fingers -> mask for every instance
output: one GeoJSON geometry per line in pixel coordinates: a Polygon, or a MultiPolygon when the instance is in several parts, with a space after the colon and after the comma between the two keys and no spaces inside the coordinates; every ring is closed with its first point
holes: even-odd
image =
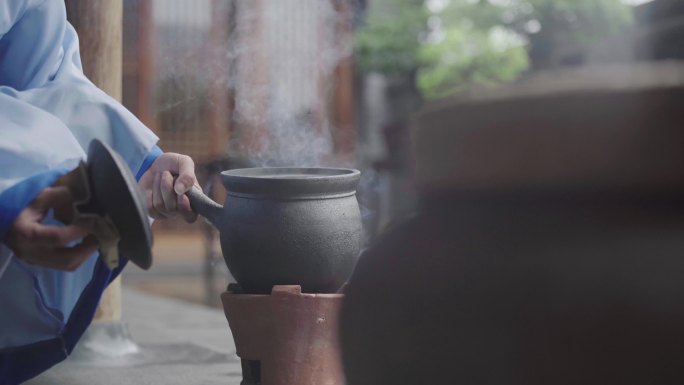
{"type": "Polygon", "coordinates": [[[145,190],[146,204],[146,208],[147,206],[149,216],[156,219],[161,219],[165,218],[165,217],[158,213],[156,209],[154,208],[153,197],[153,191],[151,188],[147,190],[145,190]]]}
{"type": "Polygon", "coordinates": [[[17,257],[34,265],[64,270],[75,270],[90,255],[97,250],[97,241],[93,236],[86,237],[92,228],[92,223],[86,219],[64,226],[50,225],[41,223],[48,209],[52,208],[56,210],[62,205],[72,205],[72,196],[66,187],[47,187],[29,205],[23,209],[15,219],[4,241],[17,257]],[[73,247],[65,247],[84,238],[86,239],[73,247]]]}
{"type": "Polygon", "coordinates": [[[157,158],[150,169],[144,174],[139,183],[144,190],[147,200],[147,205],[150,216],[159,219],[171,217],[180,212],[187,221],[193,221],[197,218],[190,208],[188,198],[183,198],[184,194],[198,183],[194,171],[194,163],[190,157],[174,153],[166,153],[157,158]]]}
{"type": "Polygon", "coordinates": [[[39,210],[43,213],[52,208],[56,208],[71,204],[73,203],[73,198],[68,188],[64,186],[58,187],[48,187],[41,191],[41,192],[34,200],[31,205],[39,210]]]}
{"type": "Polygon", "coordinates": [[[98,243],[95,237],[91,235],[87,237],[79,244],[73,247],[67,248],[60,248],[55,250],[56,257],[55,259],[62,262],[60,267],[64,270],[71,271],[75,270],[94,253],[97,251],[98,243]]]}
{"type": "Polygon", "coordinates": [[[165,207],[163,199],[163,195],[161,191],[161,173],[156,173],[154,176],[154,181],[151,187],[152,197],[152,208],[151,213],[157,214],[157,218],[164,218],[168,217],[165,207]]]}
{"type": "Polygon", "coordinates": [[[158,217],[163,218],[170,217],[174,215],[177,209],[177,197],[173,189],[174,179],[172,175],[168,170],[155,174],[151,189],[151,201],[152,205],[151,215],[154,214],[158,217]]]}
{"type": "Polygon", "coordinates": [[[23,259],[29,263],[59,270],[68,271],[74,271],[94,253],[97,251],[98,245],[96,238],[90,235],[80,243],[72,247],[62,247],[44,250],[41,252],[39,257],[28,257],[23,259]]]}
{"type": "Polygon", "coordinates": [[[28,231],[28,241],[49,246],[64,246],[70,243],[83,238],[90,233],[88,229],[82,226],[76,225],[59,226],[47,225],[37,222],[32,223],[28,231]]]}
{"type": "Polygon", "coordinates": [[[194,164],[193,160],[189,157],[180,155],[178,159],[178,176],[175,183],[174,188],[176,194],[180,195],[184,194],[190,190],[193,185],[197,184],[197,180],[194,171],[194,164]]]}
{"type": "Polygon", "coordinates": [[[160,185],[159,185],[165,210],[169,212],[175,211],[177,207],[177,197],[174,191],[174,179],[172,175],[169,171],[165,171],[161,173],[160,185]]]}
{"type": "Polygon", "coordinates": [[[177,204],[178,210],[184,218],[186,222],[190,223],[194,222],[197,218],[198,214],[192,210],[189,199],[187,195],[183,194],[178,196],[178,200],[177,204]]]}
{"type": "Polygon", "coordinates": [[[195,166],[193,160],[188,156],[175,153],[165,153],[155,160],[153,167],[156,172],[168,171],[172,174],[177,176],[174,186],[174,190],[177,195],[185,194],[197,181],[194,170],[195,166]]]}
{"type": "Polygon", "coordinates": [[[76,245],[72,247],[64,247],[84,236],[84,229],[76,225],[62,227],[45,225],[40,225],[33,230],[32,235],[26,236],[18,235],[16,231],[11,233],[11,237],[8,241],[8,245],[17,257],[33,265],[68,271],[72,271],[76,269],[91,255],[97,250],[98,243],[94,235],[89,235],[76,245]]]}

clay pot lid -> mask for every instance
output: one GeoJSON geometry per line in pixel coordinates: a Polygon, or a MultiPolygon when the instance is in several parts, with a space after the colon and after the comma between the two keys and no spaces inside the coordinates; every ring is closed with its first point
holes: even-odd
{"type": "Polygon", "coordinates": [[[145,270],[149,269],[152,264],[152,233],[145,204],[145,200],[128,166],[117,152],[104,143],[98,140],[93,140],[90,144],[88,154],[90,186],[93,196],[93,205],[97,207],[97,211],[107,215],[117,228],[120,238],[118,249],[120,254],[145,270]]]}
{"type": "Polygon", "coordinates": [[[485,90],[474,91],[429,104],[415,117],[413,137],[418,187],[424,192],[449,190],[486,191],[572,190],[595,191],[684,192],[684,65],[673,63],[593,67],[569,71],[543,73],[516,84],[485,90]]]}
{"type": "Polygon", "coordinates": [[[223,185],[227,190],[229,195],[253,198],[298,199],[321,199],[342,197],[355,194],[356,188],[360,179],[360,171],[353,169],[317,167],[263,167],[261,168],[249,168],[228,170],[221,173],[223,185]]]}

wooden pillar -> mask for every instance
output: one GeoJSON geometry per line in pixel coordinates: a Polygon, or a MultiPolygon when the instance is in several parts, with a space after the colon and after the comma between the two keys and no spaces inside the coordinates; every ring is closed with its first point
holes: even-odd
{"type": "Polygon", "coordinates": [[[66,0],[68,18],[79,34],[81,58],[85,74],[94,84],[117,100],[121,100],[122,68],[122,13],[123,9],[122,0],[100,0],[96,1],[76,0],[66,0]]]}
{"type": "Polygon", "coordinates": [[[156,121],[152,114],[151,97],[152,84],[154,79],[155,57],[155,39],[153,15],[153,0],[138,0],[137,13],[138,11],[137,20],[138,38],[136,50],[138,55],[137,69],[138,71],[136,116],[148,127],[157,132],[156,121]]]}
{"type": "MultiPolygon", "coordinates": [[[[356,142],[356,132],[354,104],[354,78],[353,61],[351,52],[347,56],[340,58],[335,69],[333,81],[334,87],[332,103],[333,135],[335,153],[339,157],[353,159],[356,142]]],[[[335,44],[339,44],[344,47],[353,40],[353,6],[349,0],[334,0],[333,5],[338,16],[335,31],[335,44]]]]}
{"type": "Polygon", "coordinates": [[[207,55],[217,64],[212,68],[214,80],[209,86],[209,93],[210,101],[208,118],[209,122],[209,133],[208,160],[214,160],[225,156],[230,127],[230,96],[228,91],[229,81],[230,61],[228,55],[229,49],[229,26],[232,4],[223,0],[212,0],[212,14],[210,30],[210,38],[207,55]]]}
{"type": "MultiPolygon", "coordinates": [[[[112,97],[120,101],[122,88],[122,21],[123,5],[122,0],[99,0],[95,1],[81,0],[66,0],[68,21],[77,29],[80,42],[80,53],[85,75],[97,86],[112,97]]],[[[116,321],[121,319],[121,283],[119,277],[105,290],[95,316],[95,321],[116,321]]]]}
{"type": "Polygon", "coordinates": [[[268,90],[270,63],[264,42],[265,28],[264,12],[269,3],[262,0],[251,0],[247,2],[237,2],[237,34],[238,44],[249,48],[237,60],[237,80],[238,86],[235,96],[235,110],[239,115],[239,122],[233,126],[234,132],[239,134],[239,145],[236,140],[233,143],[242,157],[248,154],[260,154],[264,152],[269,136],[266,111],[270,108],[270,102],[268,98],[268,90]]]}

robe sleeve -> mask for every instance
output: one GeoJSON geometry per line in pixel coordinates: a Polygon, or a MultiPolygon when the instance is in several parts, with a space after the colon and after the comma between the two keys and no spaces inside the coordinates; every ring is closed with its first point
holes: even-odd
{"type": "Polygon", "coordinates": [[[2,0],[0,4],[0,85],[5,85],[18,90],[23,90],[44,85],[54,76],[61,60],[61,47],[64,36],[64,32],[56,16],[61,16],[53,10],[59,8],[55,0],[2,0]]]}
{"type": "MultiPolygon", "coordinates": [[[[66,20],[66,12],[63,0],[1,0],[0,8],[0,243],[18,214],[39,192],[67,170],[72,169],[84,158],[89,144],[93,139],[99,139],[108,144],[118,152],[134,174],[141,175],[161,151],[155,147],[158,138],[121,104],[94,86],[83,74],[80,59],[78,38],[74,29],[66,20]]],[[[3,256],[0,254],[0,277],[2,274],[3,256]]]]}
{"type": "Polygon", "coordinates": [[[19,14],[13,25],[0,39],[0,92],[36,107],[54,116],[65,125],[82,148],[86,150],[91,140],[97,138],[108,144],[118,152],[135,174],[158,138],[121,104],[93,85],[84,75],[81,66],[78,36],[66,19],[66,12],[63,0],[43,0],[35,5],[35,0],[4,0],[10,3],[25,3],[24,12],[19,14]]]}

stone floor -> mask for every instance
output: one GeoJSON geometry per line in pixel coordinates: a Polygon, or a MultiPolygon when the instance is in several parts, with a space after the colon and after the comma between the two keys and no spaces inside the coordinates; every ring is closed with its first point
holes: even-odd
{"type": "Polygon", "coordinates": [[[241,380],[240,360],[235,354],[235,346],[225,316],[221,310],[145,293],[125,287],[122,294],[123,306],[123,317],[135,345],[115,343],[111,345],[132,352],[126,355],[108,355],[96,356],[85,351],[87,343],[81,345],[68,360],[54,367],[26,384],[33,385],[82,385],[161,384],[168,385],[207,384],[238,385],[241,380]]]}
{"type": "Polygon", "coordinates": [[[210,277],[206,275],[205,266],[206,241],[202,233],[197,231],[180,232],[176,231],[154,231],[153,264],[149,270],[144,271],[132,264],[128,265],[123,274],[123,285],[145,292],[211,306],[221,308],[220,295],[232,280],[223,259],[220,255],[220,248],[219,244],[213,245],[219,255],[212,265],[210,277]]]}

